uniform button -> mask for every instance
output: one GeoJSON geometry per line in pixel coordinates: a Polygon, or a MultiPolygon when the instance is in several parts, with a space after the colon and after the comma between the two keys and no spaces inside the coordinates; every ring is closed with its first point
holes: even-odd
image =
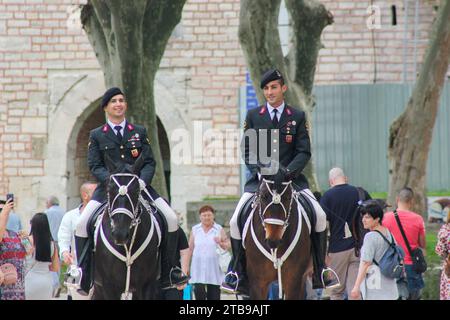
{"type": "Polygon", "coordinates": [[[122,154],[121,157],[122,158],[126,157],[122,154]]]}
{"type": "Polygon", "coordinates": [[[275,140],[273,140],[274,143],[278,143],[277,142],[276,138],[275,140]]]}
{"type": "Polygon", "coordinates": [[[277,133],[277,130],[274,130],[274,133],[277,133]]]}
{"type": "Polygon", "coordinates": [[[276,153],[277,151],[277,149],[274,149],[273,152],[276,153]]]}

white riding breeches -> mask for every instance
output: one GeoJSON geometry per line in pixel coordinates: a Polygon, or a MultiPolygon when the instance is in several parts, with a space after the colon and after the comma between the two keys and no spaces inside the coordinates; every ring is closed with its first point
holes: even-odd
{"type": "Polygon", "coordinates": [[[159,211],[163,214],[167,221],[168,227],[168,232],[173,232],[177,231],[178,227],[179,227],[178,222],[177,216],[173,209],[171,208],[163,198],[159,197],[154,202],[159,211]]]}
{"type": "Polygon", "coordinates": [[[237,205],[232,217],[230,221],[230,233],[231,237],[238,240],[242,239],[241,236],[238,226],[238,221],[239,213],[241,212],[242,208],[245,204],[254,194],[255,193],[245,192],[244,193],[241,197],[237,205]]]}
{"type": "Polygon", "coordinates": [[[313,194],[310,189],[305,189],[301,191],[300,192],[310,201],[314,208],[314,212],[316,216],[316,220],[315,231],[317,232],[321,232],[325,231],[326,227],[326,214],[313,194]]]}
{"type": "Polygon", "coordinates": [[[95,200],[90,200],[85,207],[82,212],[76,227],[75,235],[79,237],[87,238],[88,237],[87,230],[87,224],[89,220],[92,215],[101,204],[101,203],[95,200]]]}
{"type": "MultiPolygon", "coordinates": [[[[316,219],[315,232],[321,232],[326,229],[326,215],[325,213],[311,191],[309,189],[305,189],[301,191],[310,201],[314,207],[314,211],[316,215],[316,219]]],[[[253,193],[245,192],[241,197],[237,205],[232,217],[230,221],[230,234],[232,238],[237,239],[242,239],[238,226],[238,221],[239,213],[241,212],[242,208],[249,199],[254,195],[253,193]]]]}
{"type": "MultiPolygon", "coordinates": [[[[94,200],[90,200],[84,209],[81,215],[78,223],[76,229],[75,235],[84,238],[88,237],[87,230],[87,224],[90,218],[95,211],[101,204],[100,202],[94,200]]],[[[164,216],[167,222],[169,232],[175,232],[178,228],[178,221],[176,213],[174,211],[167,203],[163,198],[160,197],[154,200],[155,205],[158,209],[164,216]]]]}

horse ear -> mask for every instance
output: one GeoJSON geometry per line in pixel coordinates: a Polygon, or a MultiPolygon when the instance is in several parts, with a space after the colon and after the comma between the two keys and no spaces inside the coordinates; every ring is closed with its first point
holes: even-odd
{"type": "Polygon", "coordinates": [[[105,165],[110,173],[111,174],[117,171],[118,168],[114,162],[108,154],[105,154],[105,159],[104,157],[105,165]]]}
{"type": "Polygon", "coordinates": [[[138,174],[143,166],[144,164],[144,158],[142,157],[142,153],[141,153],[134,164],[132,168],[132,172],[135,174],[138,174]]]}

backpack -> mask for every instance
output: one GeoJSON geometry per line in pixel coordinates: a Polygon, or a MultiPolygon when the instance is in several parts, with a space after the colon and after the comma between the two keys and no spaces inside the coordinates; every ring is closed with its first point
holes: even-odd
{"type": "Polygon", "coordinates": [[[405,253],[401,246],[397,245],[394,240],[394,239],[391,233],[392,242],[387,239],[382,233],[377,230],[374,230],[379,234],[380,234],[385,241],[389,244],[389,248],[386,251],[378,263],[374,258],[373,261],[380,269],[381,273],[385,276],[389,278],[398,279],[402,277],[404,266],[404,259],[405,253]]]}

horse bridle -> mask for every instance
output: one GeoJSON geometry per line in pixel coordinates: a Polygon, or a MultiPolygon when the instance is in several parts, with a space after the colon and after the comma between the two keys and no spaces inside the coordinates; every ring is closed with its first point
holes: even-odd
{"type": "Polygon", "coordinates": [[[268,224],[279,225],[286,229],[289,224],[289,220],[291,213],[292,205],[294,197],[294,190],[292,186],[292,181],[284,182],[281,184],[285,186],[281,193],[279,193],[275,190],[272,190],[269,185],[274,185],[276,182],[269,180],[263,178],[262,181],[266,186],[272,198],[271,202],[262,210],[261,199],[259,199],[259,215],[263,224],[264,228],[266,223],[268,224]],[[273,205],[281,205],[284,213],[285,220],[270,218],[264,218],[265,212],[273,205]],[[292,196],[290,200],[289,206],[288,210],[282,202],[281,199],[284,194],[288,189],[289,187],[292,192],[292,196]]]}
{"type": "MultiPolygon", "coordinates": [[[[138,204],[139,202],[135,205],[131,199],[130,195],[128,193],[128,188],[134,180],[139,181],[139,177],[136,174],[120,173],[118,174],[114,174],[110,176],[110,181],[112,181],[119,187],[119,191],[112,201],[110,201],[110,196],[108,191],[108,211],[110,218],[119,213],[123,213],[130,217],[132,221],[130,225],[130,229],[139,223],[140,213],[140,207],[138,204]],[[126,196],[128,200],[131,205],[132,211],[131,211],[126,208],[120,207],[113,210],[115,201],[121,196],[126,196]],[[127,185],[122,185],[117,181],[116,177],[132,177],[127,185]]],[[[140,190],[139,191],[139,198],[141,197],[140,190]]]]}

